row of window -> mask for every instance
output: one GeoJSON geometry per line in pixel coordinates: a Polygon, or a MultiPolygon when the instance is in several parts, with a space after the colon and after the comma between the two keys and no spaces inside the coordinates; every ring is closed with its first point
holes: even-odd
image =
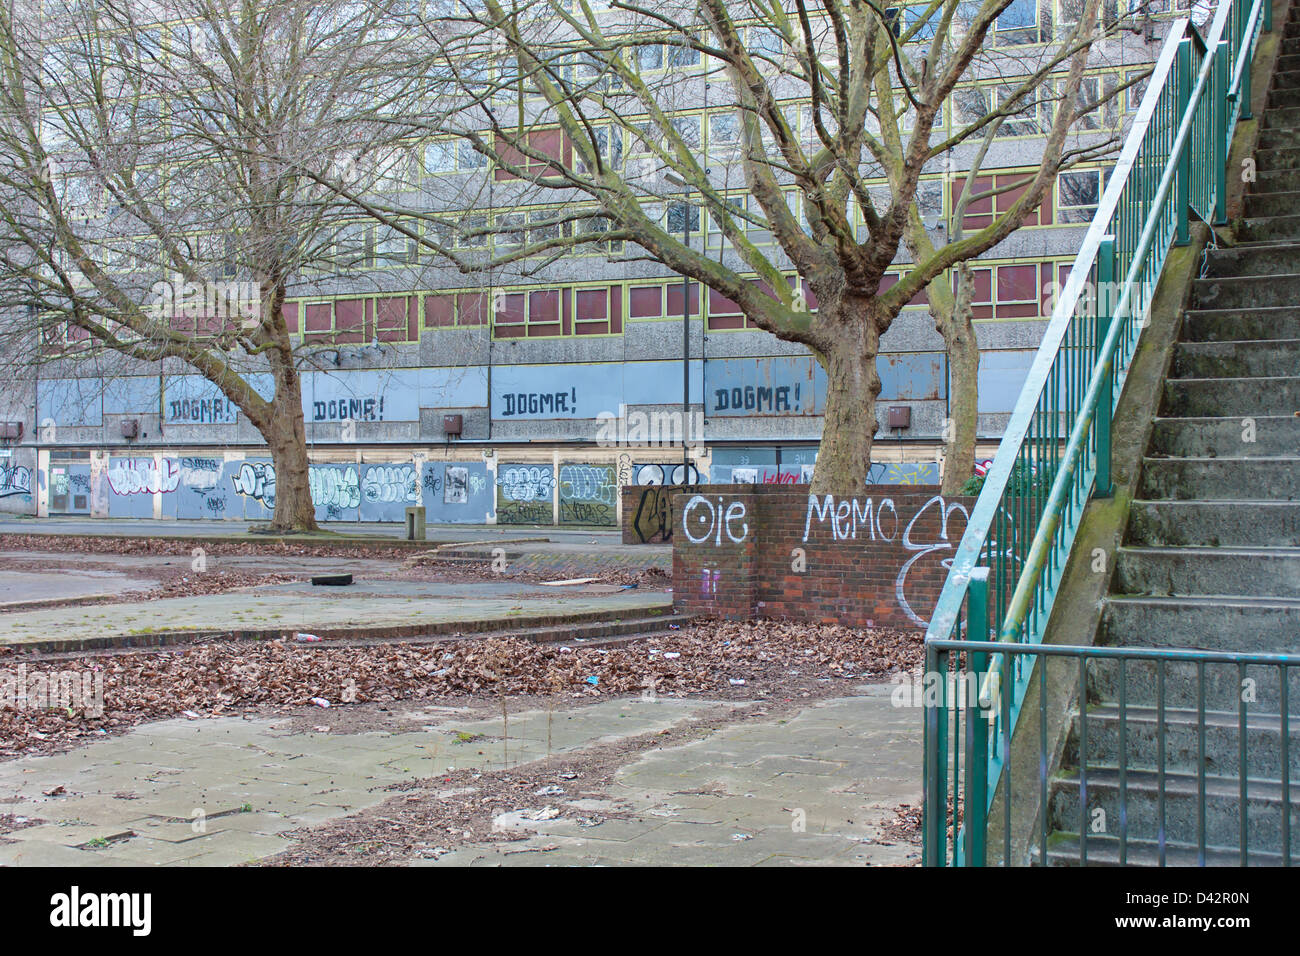
{"type": "MultiPolygon", "coordinates": [[[[493,339],[501,340],[622,335],[626,322],[675,320],[685,312],[698,320],[702,307],[699,284],[674,279],[607,284],[472,290],[294,300],[285,304],[284,313],[290,334],[306,343],[329,344],[405,343],[418,341],[422,330],[491,326],[493,339]]],[[[1070,264],[1060,261],[977,264],[973,269],[973,317],[978,321],[1047,318],[1053,305],[1053,282],[1064,283],[1070,264]]],[[[191,306],[169,318],[172,328],[189,334],[212,335],[235,331],[246,319],[229,311],[211,314],[191,306]]],[[[712,288],[704,296],[705,325],[710,332],[759,328],[734,302],[712,288]]],[[[49,353],[88,343],[87,332],[69,324],[60,332],[49,326],[44,343],[49,353]]],[[[814,293],[791,275],[797,295],[811,312],[819,307],[814,293]]],[[[898,271],[884,276],[882,291],[890,288],[901,278],[898,271]]],[[[925,308],[929,298],[923,289],[908,305],[925,308]]],[[[752,279],[763,292],[775,298],[770,286],[752,279]]],[[[204,302],[210,306],[218,301],[210,296],[204,302]]]]}
{"type": "MultiPolygon", "coordinates": [[[[533,245],[576,235],[600,236],[611,228],[608,220],[594,213],[584,218],[580,207],[538,207],[495,214],[477,211],[464,216],[456,227],[440,224],[427,227],[443,246],[505,254],[523,245],[533,245]]],[[[334,258],[345,268],[381,268],[414,265],[425,259],[416,241],[389,226],[358,224],[343,229],[334,258]]],[[[1026,227],[1088,223],[1097,210],[1107,170],[1096,168],[1068,170],[1059,175],[1055,190],[1023,222],[1026,227]]],[[[974,179],[974,198],[966,205],[962,225],[968,231],[982,228],[1009,211],[1027,189],[1032,170],[991,171],[974,179]]],[[[646,204],[643,209],[651,220],[675,236],[687,232],[697,244],[703,224],[707,248],[718,248],[723,241],[719,218],[695,205],[671,202],[646,204]]],[[[916,194],[916,206],[928,224],[943,222],[955,210],[964,186],[964,178],[951,179],[922,179],[916,194]]],[[[749,240],[760,247],[775,242],[756,198],[746,192],[728,200],[749,240]]],[[[565,255],[616,255],[624,251],[619,240],[592,240],[565,251],[565,255]]],[[[792,189],[786,192],[789,207],[799,224],[807,226],[800,210],[801,196],[792,189]]],[[[884,209],[889,199],[888,188],[883,185],[870,189],[878,210],[884,209]]],[[[855,202],[851,215],[862,239],[866,239],[866,223],[855,202]]]]}
{"type": "MultiPolygon", "coordinates": [[[[667,280],[652,282],[481,290],[288,302],[285,312],[291,334],[304,336],[304,340],[344,343],[417,341],[419,330],[482,326],[490,322],[495,340],[621,335],[627,321],[673,320],[682,316],[684,300],[690,317],[700,318],[701,304],[699,283],[667,280]]],[[[1052,281],[1062,282],[1069,265],[1057,262],[1014,262],[973,268],[973,315],[976,320],[1007,320],[1041,318],[1050,314],[1052,281]]],[[[710,288],[704,298],[706,327],[710,332],[758,328],[733,300],[710,288]]],[[[811,311],[818,309],[813,292],[799,282],[798,293],[811,311]]],[[[882,291],[894,286],[901,274],[891,272],[882,283],[882,291]]],[[[923,290],[908,305],[923,308],[929,301],[923,290]]],[[[770,287],[756,279],[751,281],[768,295],[775,296],[770,287]]]]}

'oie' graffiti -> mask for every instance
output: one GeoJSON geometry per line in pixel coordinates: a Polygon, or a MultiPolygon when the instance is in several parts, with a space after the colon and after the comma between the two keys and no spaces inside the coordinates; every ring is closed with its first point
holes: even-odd
{"type": "Polygon", "coordinates": [[[734,501],[724,506],[722,497],[716,499],[716,505],[708,498],[702,495],[695,495],[687,502],[683,512],[683,531],[692,543],[699,544],[711,541],[716,546],[722,546],[724,533],[729,543],[742,544],[748,535],[749,525],[745,520],[747,512],[744,502],[734,501]]]}

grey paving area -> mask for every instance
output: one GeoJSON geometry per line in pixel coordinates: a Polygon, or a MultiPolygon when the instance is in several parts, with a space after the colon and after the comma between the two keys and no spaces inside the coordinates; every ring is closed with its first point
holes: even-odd
{"type": "MultiPolygon", "coordinates": [[[[506,737],[500,719],[480,720],[449,708],[429,708],[399,731],[347,734],[291,733],[285,723],[267,719],[172,720],[150,724],[62,755],[25,758],[0,765],[0,807],[4,812],[46,822],[0,837],[0,865],[232,865],[272,855],[290,845],[285,832],[375,805],[390,795],[387,785],[456,768],[489,771],[673,726],[714,705],[706,701],[632,699],[510,715],[506,737]]],[[[874,687],[864,696],[813,703],[790,719],[734,723],[688,744],[648,752],[621,768],[605,800],[568,802],[558,795],[551,820],[503,819],[500,825],[518,827],[526,840],[463,848],[425,863],[435,865],[652,864],[712,864],[735,865],[910,863],[916,850],[881,834],[895,804],[920,800],[920,723],[915,711],[891,707],[887,687],[874,687]],[[627,817],[584,827],[601,808],[619,808],[627,817]]]]}
{"type": "Polygon", "coordinates": [[[50,573],[30,571],[0,570],[0,606],[24,602],[105,596],[114,596],[130,592],[147,590],[156,583],[151,580],[112,571],[86,569],[71,573],[66,570],[50,573]]]}
{"type": "Polygon", "coordinates": [[[631,611],[671,605],[671,595],[643,591],[596,593],[544,589],[550,596],[534,596],[526,586],[471,582],[459,583],[451,593],[438,597],[436,586],[414,582],[392,582],[377,594],[378,583],[368,582],[355,588],[257,588],[212,595],[163,599],[150,602],[64,607],[0,614],[0,644],[19,644],[51,640],[74,641],[121,635],[136,636],[175,631],[203,632],[264,629],[305,630],[354,627],[377,628],[465,621],[500,621],[502,625],[539,616],[604,611],[631,611]]]}
{"type": "Polygon", "coordinates": [[[787,721],[737,724],[689,744],[652,752],[618,771],[607,807],[629,809],[632,816],[585,827],[584,815],[604,808],[582,801],[552,820],[525,823],[536,832],[527,842],[466,847],[434,860],[420,860],[415,865],[718,865],[903,865],[917,862],[919,849],[884,832],[899,804],[918,805],[921,799],[921,728],[917,710],[891,706],[888,686],[875,686],[864,696],[815,703],[787,721]]]}
{"type": "MultiPolygon", "coordinates": [[[[0,534],[22,534],[45,533],[82,535],[181,536],[230,536],[244,533],[255,522],[133,519],[98,519],[73,517],[31,518],[0,516],[0,534]]],[[[621,544],[621,532],[617,529],[576,529],[551,526],[524,526],[440,525],[428,524],[427,536],[430,540],[466,542],[526,538],[546,538],[553,543],[587,544],[593,540],[606,544],[621,544]]],[[[320,526],[327,531],[351,536],[404,538],[404,523],[325,522],[320,526]]]]}

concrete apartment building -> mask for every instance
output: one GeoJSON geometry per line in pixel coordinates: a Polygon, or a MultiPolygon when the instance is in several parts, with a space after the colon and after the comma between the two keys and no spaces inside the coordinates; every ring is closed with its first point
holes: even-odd
{"type": "MultiPolygon", "coordinates": [[[[815,460],[825,393],[825,376],[808,352],[756,328],[725,298],[692,285],[686,296],[680,276],[620,248],[587,246],[534,269],[501,268],[468,275],[439,263],[378,226],[359,222],[351,232],[361,264],[346,275],[299,276],[286,309],[291,328],[305,343],[318,342],[302,372],[303,403],[318,518],[337,521],[400,521],[408,504],[424,504],[429,522],[613,525],[618,519],[619,485],[682,481],[683,449],[676,443],[645,447],[643,428],[680,425],[685,359],[691,419],[700,441],[689,449],[688,481],[800,481],[815,460]]],[[[33,515],[265,519],[275,477],[260,436],[215,387],[174,358],[148,364],[112,356],[78,357],[75,333],[0,391],[0,466],[0,511],[33,515]]],[[[1104,161],[1063,173],[1032,220],[976,263],[975,319],[981,348],[978,458],[992,455],[1051,310],[1052,288],[1068,268],[1105,185],[1104,161]]],[[[897,425],[878,434],[871,483],[933,483],[938,479],[949,386],[943,344],[923,301],[909,306],[882,339],[880,421],[897,425]]],[[[486,197],[478,221],[527,224],[528,209],[492,198],[511,186],[479,156],[448,141],[415,144],[410,172],[394,189],[486,197]]],[[[1088,82],[1096,92],[1136,76],[1155,54],[1171,11],[1152,7],[1146,31],[1125,32],[1097,55],[1088,82]]],[[[722,86],[699,83],[699,103],[680,111],[714,172],[744,186],[728,158],[734,143],[734,111],[707,103],[722,86]]],[[[1007,54],[1050,41],[1070,13],[1070,0],[1016,0],[993,38],[1007,54]]],[[[1037,166],[1043,137],[1038,122],[1008,122],[983,164],[984,183],[1004,183],[1037,166]]],[[[922,216],[939,240],[950,229],[955,192],[969,159],[956,152],[925,175],[920,194],[922,216]]],[[[668,209],[669,227],[689,226],[691,243],[713,250],[721,240],[707,216],[668,209]]],[[[944,111],[945,129],[995,91],[997,77],[961,89],[944,111]]],[[[1141,86],[1121,92],[1096,117],[1097,129],[1117,127],[1136,109],[1141,86]]],[[[976,228],[1015,198],[1013,191],[970,207],[965,225],[976,228]]],[[[610,146],[615,161],[635,162],[636,143],[629,137],[610,146]]],[[[509,242],[503,235],[470,242],[509,242]]]]}

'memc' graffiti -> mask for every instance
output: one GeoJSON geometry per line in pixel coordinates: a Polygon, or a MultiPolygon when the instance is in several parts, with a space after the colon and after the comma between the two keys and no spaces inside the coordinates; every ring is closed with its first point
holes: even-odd
{"type": "Polygon", "coordinates": [[[18,465],[0,465],[0,498],[18,495],[31,496],[31,471],[27,467],[18,465]]]}
{"type": "MultiPolygon", "coordinates": [[[[901,520],[893,499],[883,498],[876,504],[871,497],[835,500],[834,495],[827,495],[822,499],[809,495],[802,541],[807,544],[815,529],[812,521],[817,520],[816,530],[828,526],[835,541],[864,539],[891,543],[898,540],[901,520]],[[888,513],[888,522],[883,520],[888,513]]],[[[961,531],[970,517],[966,509],[960,502],[946,503],[942,496],[934,496],[927,500],[910,518],[901,533],[901,545],[910,555],[900,568],[895,579],[895,599],[899,607],[916,626],[925,627],[929,622],[916,614],[906,597],[907,575],[920,562],[935,555],[952,551],[960,539],[960,533],[950,533],[949,521],[952,515],[961,514],[961,531]],[[915,540],[916,525],[933,509],[937,510],[938,530],[934,541],[915,540]]],[[[951,566],[951,557],[940,561],[945,570],[951,566]]]]}

